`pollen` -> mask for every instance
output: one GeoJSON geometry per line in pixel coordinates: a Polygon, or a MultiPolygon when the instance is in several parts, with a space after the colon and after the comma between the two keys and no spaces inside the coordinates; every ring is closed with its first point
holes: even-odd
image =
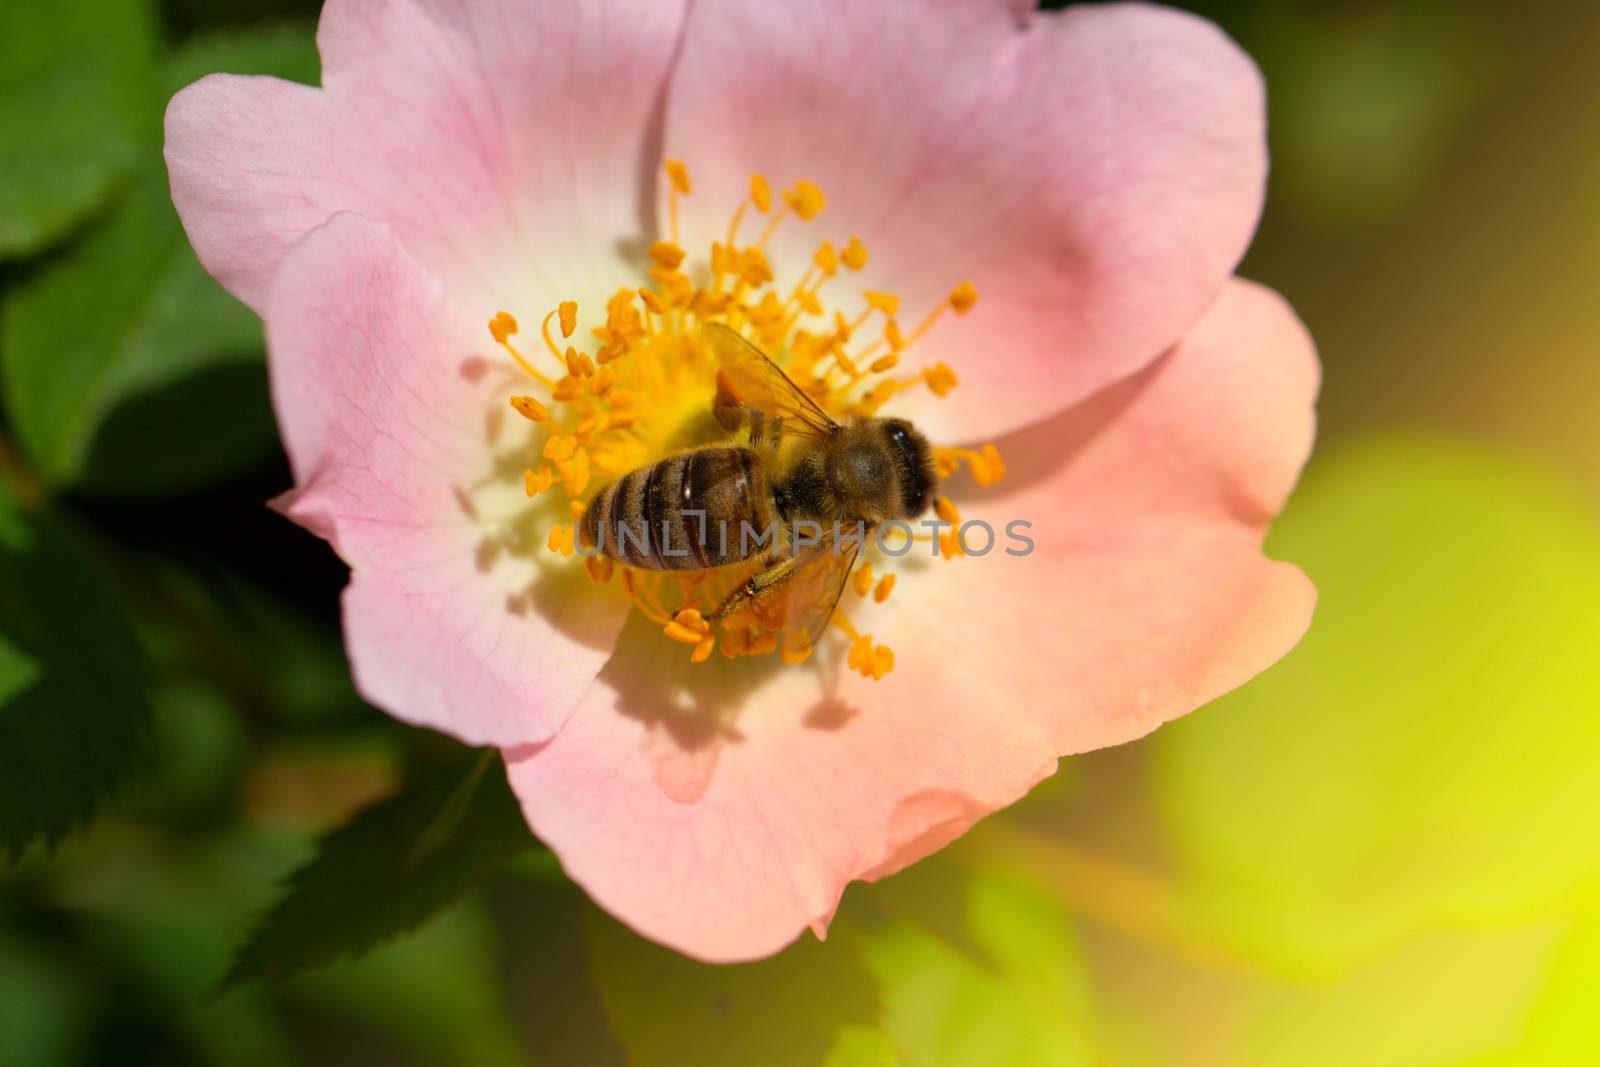
{"type": "Polygon", "coordinates": [[[841,258],[845,265],[853,271],[858,271],[864,268],[868,261],[868,250],[857,236],[852,236],[842,253],[841,258]]]}
{"type": "Polygon", "coordinates": [[[686,254],[684,250],[670,241],[656,241],[649,247],[649,254],[652,260],[667,270],[676,270],[684,260],[686,254]]]}
{"type": "MultiPolygon", "coordinates": [[[[694,191],[688,169],[680,159],[662,163],[667,225],[639,258],[637,275],[602,302],[564,300],[528,314],[542,314],[536,342],[526,353],[518,348],[519,320],[508,310],[496,310],[486,324],[491,338],[508,356],[520,387],[505,392],[527,442],[505,460],[511,472],[521,471],[527,519],[543,530],[547,550],[563,559],[576,553],[585,506],[607,485],[632,471],[696,446],[733,443],[708,417],[718,369],[703,334],[709,323],[729,325],[770,356],[820,408],[837,420],[876,414],[907,390],[924,388],[943,398],[957,386],[957,375],[948,363],[921,358],[921,345],[945,313],[969,314],[978,299],[975,286],[961,280],[929,306],[910,308],[896,291],[854,288],[848,280],[869,265],[868,248],[859,234],[817,234],[809,258],[780,260],[770,241],[780,228],[814,224],[826,214],[827,198],[822,187],[800,176],[778,196],[766,175],[756,174],[716,240],[685,241],[680,225],[680,202],[694,191]]],[[[590,583],[613,588],[695,663],[771,655],[791,666],[831,654],[814,621],[788,626],[781,594],[776,607],[751,599],[724,614],[708,612],[748,585],[767,561],[759,558],[711,571],[635,569],[585,544],[582,567],[590,583]]],[[[894,652],[854,626],[837,605],[825,620],[849,640],[832,648],[852,671],[877,682],[893,671],[894,652]]],[[[994,444],[973,448],[936,447],[932,461],[941,479],[967,472],[980,487],[1001,481],[1006,469],[994,444]]],[[[896,573],[875,574],[878,546],[869,546],[846,578],[856,610],[875,613],[896,588],[896,573]]],[[[936,539],[940,556],[960,555],[959,536],[950,530],[936,539]]],[[[934,512],[954,527],[961,517],[948,498],[938,497],[934,512]]],[[[508,535],[514,544],[532,539],[526,528],[508,535]]]]}
{"type": "Polygon", "coordinates": [[[944,397],[958,385],[958,380],[953,370],[942,361],[923,371],[923,377],[930,389],[939,397],[944,397]]]}
{"type": "Polygon", "coordinates": [[[526,419],[537,424],[547,423],[550,419],[550,411],[539,401],[534,397],[523,395],[515,395],[510,398],[510,405],[526,419]]]}
{"type": "Polygon", "coordinates": [[[691,191],[691,185],[688,171],[684,163],[679,160],[671,159],[666,161],[665,168],[670,180],[672,189],[680,195],[688,195],[691,191]]]}
{"type": "Polygon", "coordinates": [[[801,179],[791,190],[784,192],[784,199],[800,218],[808,221],[816,217],[825,208],[825,198],[822,190],[817,185],[801,179]]]}
{"type": "Polygon", "coordinates": [[[750,183],[750,199],[759,212],[766,214],[772,206],[772,195],[769,182],[764,176],[758,173],[751,176],[750,183]]]}
{"type": "Polygon", "coordinates": [[[554,480],[554,473],[548,464],[541,464],[537,470],[530,468],[524,471],[524,484],[525,492],[528,497],[534,497],[546,492],[552,487],[554,480]]]}
{"type": "Polygon", "coordinates": [[[550,551],[569,558],[575,550],[574,529],[572,523],[562,523],[552,528],[547,540],[547,547],[550,551]]]}
{"type": "Polygon", "coordinates": [[[969,282],[963,282],[949,294],[948,301],[952,309],[959,315],[964,315],[975,305],[978,299],[978,293],[975,287],[969,282]]]}

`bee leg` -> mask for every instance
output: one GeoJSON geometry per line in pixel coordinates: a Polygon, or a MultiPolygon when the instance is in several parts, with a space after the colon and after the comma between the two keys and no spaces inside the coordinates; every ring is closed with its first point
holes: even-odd
{"type": "Polygon", "coordinates": [[[724,618],[740,608],[747,601],[780,584],[792,575],[799,565],[798,559],[790,557],[778,561],[754,574],[729,594],[712,614],[707,617],[710,622],[724,618]]]}

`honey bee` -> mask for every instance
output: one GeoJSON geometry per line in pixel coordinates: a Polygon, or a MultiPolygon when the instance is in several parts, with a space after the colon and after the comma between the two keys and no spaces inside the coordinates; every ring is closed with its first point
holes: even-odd
{"type": "Polygon", "coordinates": [[[929,443],[907,420],[891,418],[854,418],[842,424],[833,420],[754,345],[726,325],[711,324],[704,335],[719,365],[711,414],[729,434],[748,429],[748,444],[690,449],[632,471],[601,489],[583,514],[580,543],[631,567],[655,570],[693,570],[733,566],[762,555],[761,565],[707,617],[715,621],[747,605],[767,629],[799,631],[813,644],[827,625],[865,539],[884,521],[914,519],[928,508],[937,484],[929,443]]]}

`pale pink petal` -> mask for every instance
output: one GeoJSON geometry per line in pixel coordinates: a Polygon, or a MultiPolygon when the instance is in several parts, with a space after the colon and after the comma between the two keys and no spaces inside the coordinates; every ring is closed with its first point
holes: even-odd
{"type": "MultiPolygon", "coordinates": [[[[1293,313],[1276,294],[1247,282],[1231,283],[1181,346],[1144,372],[1056,418],[1000,442],[1011,471],[1001,487],[963,493],[962,519],[987,521],[998,533],[997,547],[983,558],[953,560],[899,584],[892,603],[910,619],[963,618],[967,654],[982,662],[997,688],[1032,709],[1061,754],[1127,742],[1243,683],[1293,648],[1309,623],[1316,592],[1297,567],[1265,558],[1259,549],[1267,524],[1282,506],[1311,448],[1319,370],[1312,343],[1293,313]],[[1032,555],[1008,557],[1007,523],[1031,521],[1032,555]]],[[[981,550],[986,537],[974,526],[967,543],[981,550]]],[[[884,622],[885,640],[901,624],[884,622]]]]}
{"type": "Polygon", "coordinates": [[[822,934],[848,881],[887,874],[953,839],[984,814],[1015,801],[1056,766],[1050,743],[1009,700],[996,694],[982,667],[939,636],[898,646],[894,675],[939,677],[942,697],[925,703],[925,686],[867,682],[835,661],[827,671],[781,667],[775,660],[695,665],[655,627],[637,622],[625,631],[618,653],[568,724],[546,745],[507,752],[510,779],[533,830],[555,850],[568,874],[606,908],[647,936],[709,962],[763,957],[793,940],[808,925],[822,934]]]}
{"type": "Polygon", "coordinates": [[[850,879],[882,877],[946,844],[984,815],[1014,801],[1053,768],[1054,756],[1129,740],[1242,682],[1292,647],[1308,621],[1314,593],[1298,569],[1263,559],[1258,548],[1266,521],[1281,505],[1309,448],[1318,369],[1307,338],[1281,300],[1242,282],[1228,288],[1185,345],[1133,380],[1006,444],[1014,466],[1010,492],[971,510],[1000,527],[1002,545],[986,557],[953,561],[905,558],[893,596],[877,609],[847,593],[845,609],[895,649],[896,667],[884,682],[868,683],[818,651],[827,668],[781,668],[770,661],[698,668],[648,624],[633,624],[587,700],[551,742],[508,752],[509,776],[532,826],[598,902],[646,935],[703,959],[733,961],[771,953],[808,925],[822,933],[850,879]],[[1004,524],[1012,517],[1032,519],[1037,551],[1025,558],[1004,557],[1004,524]]]}
{"type": "Polygon", "coordinates": [[[1262,86],[1254,65],[1210,23],[1177,11],[1140,5],[1079,5],[1025,19],[1014,0],[941,0],[935,3],[820,2],[788,4],[703,0],[694,6],[669,101],[666,151],[690,164],[696,186],[683,207],[685,243],[693,250],[722,233],[754,170],[783,185],[805,177],[823,186],[828,209],[812,224],[785,223],[772,248],[781,281],[796,282],[817,240],[859,234],[872,254],[865,273],[837,278],[824,293],[836,297],[861,287],[898,292],[906,330],[963,279],[975,283],[981,300],[969,315],[940,323],[907,364],[947,361],[963,386],[943,402],[918,389],[896,399],[897,411],[947,436],[990,436],[1043,419],[1143,366],[1179,339],[1215,296],[1246,248],[1259,216],[1266,166],[1262,86]]]}
{"type": "Polygon", "coordinates": [[[649,191],[658,155],[649,135],[682,23],[683,0],[617,0],[603,4],[531,4],[514,0],[329,0],[319,26],[323,90],[261,77],[211,75],[176,95],[167,113],[166,152],[176,205],[202,262],[229,290],[259,311],[279,262],[296,240],[337,212],[347,209],[390,224],[402,243],[485,318],[503,306],[530,316],[560,299],[600,300],[639,269],[624,247],[639,248],[651,229],[649,191]]]}
{"type": "Polygon", "coordinates": [[[434,727],[474,743],[514,744],[543,739],[559,726],[603,663],[621,626],[624,604],[591,588],[577,569],[558,560],[540,565],[535,527],[552,519],[533,513],[513,474],[497,473],[496,454],[514,454],[530,430],[504,403],[512,379],[504,362],[488,358],[489,339],[482,322],[464,312],[380,224],[343,213],[310,234],[287,255],[265,306],[273,400],[297,485],[279,504],[288,515],[330,541],[354,570],[344,607],[347,645],[359,689],[369,700],[404,720],[434,727]]]}

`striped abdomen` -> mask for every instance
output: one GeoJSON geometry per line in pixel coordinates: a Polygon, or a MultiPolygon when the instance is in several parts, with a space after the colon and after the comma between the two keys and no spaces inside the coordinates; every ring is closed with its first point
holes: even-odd
{"type": "Polygon", "coordinates": [[[602,489],[584,513],[581,534],[583,545],[600,547],[604,554],[633,567],[656,570],[712,568],[738,562],[771,546],[772,541],[760,542],[772,520],[764,471],[755,453],[748,448],[719,447],[689,451],[632,471],[602,489]]]}

